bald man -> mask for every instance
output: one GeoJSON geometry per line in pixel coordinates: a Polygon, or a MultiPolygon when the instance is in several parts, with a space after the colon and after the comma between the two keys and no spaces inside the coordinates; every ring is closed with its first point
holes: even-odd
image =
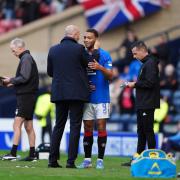
{"type": "Polygon", "coordinates": [[[80,32],[77,26],[70,25],[65,28],[65,36],[60,43],[51,47],[49,51],[48,58],[47,72],[50,77],[52,77],[52,89],[51,100],[56,106],[56,121],[55,126],[53,130],[51,141],[49,161],[48,167],[55,168],[63,167],[58,164],[59,157],[59,151],[61,139],[63,134],[66,122],[68,117],[68,112],[70,119],[70,132],[69,141],[68,158],[66,168],[76,168],[75,161],[77,157],[80,134],[84,104],[86,102],[89,100],[89,90],[88,79],[86,69],[88,63],[86,53],[84,47],[78,43],[80,32]]]}

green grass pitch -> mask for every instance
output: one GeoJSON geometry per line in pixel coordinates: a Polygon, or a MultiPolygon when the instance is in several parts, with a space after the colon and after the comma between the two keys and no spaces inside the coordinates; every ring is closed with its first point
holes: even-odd
{"type": "MultiPolygon", "coordinates": [[[[0,180],[7,180],[11,179],[20,180],[71,180],[118,180],[116,179],[123,180],[130,180],[135,179],[133,180],[140,179],[141,178],[135,178],[131,177],[130,172],[130,168],[128,167],[122,167],[120,164],[129,160],[129,158],[117,157],[108,157],[106,156],[104,160],[105,168],[104,170],[97,170],[94,168],[95,166],[96,160],[94,156],[93,162],[93,168],[85,169],[67,169],[65,168],[67,156],[65,155],[61,155],[61,157],[60,164],[64,167],[55,169],[51,168],[47,168],[47,165],[48,161],[46,160],[40,160],[36,162],[31,162],[13,161],[15,162],[4,161],[0,160],[0,180]]],[[[76,166],[77,165],[83,160],[83,156],[79,156],[76,162],[76,166]]],[[[180,160],[178,161],[177,162],[177,172],[180,172],[180,160]]],[[[21,156],[23,157],[27,154],[25,153],[21,153],[21,156]]],[[[5,152],[0,151],[0,155],[3,155],[5,152]]],[[[174,180],[176,179],[175,177],[174,180]]]]}

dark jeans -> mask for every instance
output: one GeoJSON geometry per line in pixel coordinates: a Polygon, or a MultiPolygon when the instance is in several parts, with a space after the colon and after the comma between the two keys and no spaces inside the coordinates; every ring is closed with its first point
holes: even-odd
{"type": "Polygon", "coordinates": [[[51,139],[50,153],[49,160],[50,163],[56,162],[59,158],[60,150],[59,151],[60,145],[66,122],[68,117],[68,113],[69,113],[70,121],[70,135],[69,139],[68,158],[67,163],[70,164],[74,164],[75,161],[77,157],[78,151],[79,140],[80,136],[80,132],[82,120],[83,111],[84,103],[83,101],[60,101],[56,103],[56,120],[55,127],[54,127],[51,139]]]}
{"type": "Polygon", "coordinates": [[[148,149],[154,149],[156,146],[156,142],[153,128],[154,118],[154,109],[138,109],[137,112],[137,128],[138,138],[137,153],[141,154],[140,153],[145,150],[146,143],[147,141],[148,149]]]}

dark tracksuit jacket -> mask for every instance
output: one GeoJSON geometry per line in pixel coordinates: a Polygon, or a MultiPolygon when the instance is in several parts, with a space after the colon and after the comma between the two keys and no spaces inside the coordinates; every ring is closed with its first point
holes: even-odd
{"type": "Polygon", "coordinates": [[[16,76],[13,78],[11,78],[11,83],[14,84],[16,92],[17,95],[22,94],[33,94],[37,92],[39,83],[39,78],[37,66],[33,58],[28,50],[27,50],[22,53],[21,52],[20,57],[19,55],[20,61],[16,72],[16,76]]]}
{"type": "Polygon", "coordinates": [[[160,92],[159,77],[158,60],[153,57],[154,56],[148,55],[142,61],[143,64],[140,70],[140,72],[136,84],[135,82],[136,94],[136,109],[152,109],[159,108],[160,106],[160,92]]]}
{"type": "Polygon", "coordinates": [[[154,149],[156,146],[156,142],[154,133],[153,129],[154,117],[154,112],[155,108],[159,108],[160,106],[160,93],[159,80],[159,76],[158,61],[153,56],[149,55],[147,55],[142,61],[143,64],[140,71],[137,82],[135,83],[136,93],[136,99],[137,119],[137,128],[138,138],[137,153],[141,154],[140,153],[145,150],[146,143],[146,141],[149,149],[154,149]]]}

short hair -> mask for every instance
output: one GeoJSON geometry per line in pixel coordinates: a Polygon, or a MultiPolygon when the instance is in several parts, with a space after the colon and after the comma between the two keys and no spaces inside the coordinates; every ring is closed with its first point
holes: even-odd
{"type": "Polygon", "coordinates": [[[19,38],[17,38],[13,39],[10,43],[10,45],[20,48],[25,48],[25,44],[24,40],[19,38]]]}
{"type": "Polygon", "coordinates": [[[78,32],[79,32],[79,28],[77,26],[73,25],[68,25],[67,27],[66,25],[65,32],[65,36],[72,36],[78,32]]]}
{"type": "Polygon", "coordinates": [[[99,34],[97,30],[96,29],[90,28],[91,29],[87,29],[86,32],[89,32],[94,34],[97,39],[99,36],[99,34]]]}
{"type": "Polygon", "coordinates": [[[133,43],[131,47],[132,50],[134,47],[135,47],[139,49],[143,49],[148,52],[148,49],[146,45],[143,41],[137,41],[133,43]]]}

